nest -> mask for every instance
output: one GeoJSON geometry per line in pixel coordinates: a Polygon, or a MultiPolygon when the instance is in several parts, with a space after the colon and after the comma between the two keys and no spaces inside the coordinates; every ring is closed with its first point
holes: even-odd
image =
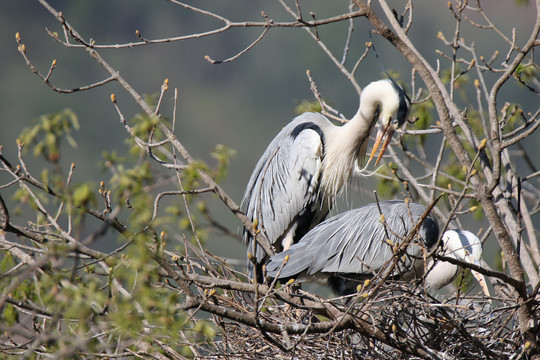
{"type": "Polygon", "coordinates": [[[204,359],[396,359],[499,359],[520,358],[526,351],[517,329],[516,304],[509,299],[496,298],[490,302],[480,295],[458,289],[451,293],[435,297],[419,284],[389,281],[378,285],[376,292],[362,291],[352,296],[332,299],[328,299],[297,289],[258,288],[255,294],[243,291],[228,290],[212,298],[212,305],[232,307],[256,320],[255,324],[247,324],[240,321],[231,321],[230,317],[213,314],[213,320],[221,330],[218,337],[211,343],[197,347],[197,358],[204,359]]]}

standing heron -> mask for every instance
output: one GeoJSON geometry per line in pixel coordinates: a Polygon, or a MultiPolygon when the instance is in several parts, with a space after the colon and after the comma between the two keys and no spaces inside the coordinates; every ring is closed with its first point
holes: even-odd
{"type": "MultiPolygon", "coordinates": [[[[369,135],[380,117],[381,125],[370,159],[383,141],[377,164],[384,153],[396,128],[404,124],[410,109],[410,101],[404,90],[392,80],[380,80],[367,85],[361,93],[359,110],[350,121],[341,126],[336,126],[320,113],[304,113],[285,126],[269,145],[255,167],[245,191],[242,202],[242,209],[252,221],[257,220],[260,229],[278,253],[295,243],[313,227],[325,219],[335,199],[349,179],[357,162],[365,157],[369,135]]],[[[270,257],[261,246],[257,246],[250,232],[245,228],[242,240],[248,244],[248,254],[253,254],[257,267],[257,281],[262,282],[261,267],[270,257]]],[[[248,261],[248,274],[253,280],[255,271],[252,262],[248,261]]]]}
{"type": "MultiPolygon", "coordinates": [[[[274,255],[266,266],[268,277],[284,280],[295,278],[302,280],[317,280],[326,279],[334,292],[344,295],[355,293],[359,284],[377,274],[381,277],[387,270],[393,278],[408,280],[423,276],[427,286],[433,289],[438,289],[450,283],[458,273],[459,267],[448,262],[436,261],[432,257],[424,258],[438,242],[439,228],[435,217],[430,214],[421,220],[427,208],[419,204],[394,200],[370,204],[335,216],[317,225],[298,242],[282,253],[274,255]],[[416,227],[417,231],[393,269],[387,266],[393,262],[396,246],[400,246],[416,227]],[[416,225],[421,221],[420,227],[416,225]]],[[[471,232],[463,230],[448,230],[443,234],[441,255],[479,265],[482,253],[481,241],[471,232]]],[[[486,295],[490,295],[483,275],[472,271],[486,295]]]]}

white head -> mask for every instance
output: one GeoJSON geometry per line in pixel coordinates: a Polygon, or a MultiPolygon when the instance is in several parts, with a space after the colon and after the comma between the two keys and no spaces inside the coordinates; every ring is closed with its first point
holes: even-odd
{"type": "MultiPolygon", "coordinates": [[[[479,265],[482,255],[482,246],[481,242],[477,236],[470,232],[465,230],[448,230],[443,234],[442,241],[443,247],[441,255],[454,258],[461,261],[472,264],[479,265]]],[[[438,289],[450,283],[460,271],[457,265],[442,261],[438,261],[432,267],[433,261],[428,266],[428,273],[425,280],[427,285],[431,288],[438,289]]],[[[486,296],[490,295],[483,275],[475,271],[471,271],[479,283],[486,296]]]]}
{"type": "Polygon", "coordinates": [[[442,255],[456,258],[456,259],[470,263],[478,263],[482,255],[482,245],[480,239],[470,232],[465,230],[447,230],[443,235],[443,240],[442,238],[444,249],[442,255]]]}
{"type": "MultiPolygon", "coordinates": [[[[385,79],[373,82],[366,86],[361,94],[359,111],[367,118],[371,113],[375,116],[379,115],[381,123],[371,155],[368,164],[372,158],[379,146],[385,135],[387,135],[380,152],[379,156],[375,165],[379,162],[389,143],[396,128],[401,126],[405,121],[409,113],[411,105],[410,99],[402,88],[392,80],[385,79]]],[[[368,118],[367,121],[373,121],[368,118]]]]}
{"type": "Polygon", "coordinates": [[[347,181],[358,159],[363,159],[366,152],[369,136],[377,120],[381,118],[382,124],[378,137],[378,142],[374,147],[374,152],[386,132],[388,137],[381,151],[381,157],[389,143],[396,126],[400,126],[406,119],[410,106],[410,101],[401,87],[390,80],[380,80],[371,83],[364,88],[360,100],[360,106],[356,115],[345,125],[328,129],[325,142],[325,156],[323,162],[323,170],[320,184],[323,192],[331,203],[347,181]]]}

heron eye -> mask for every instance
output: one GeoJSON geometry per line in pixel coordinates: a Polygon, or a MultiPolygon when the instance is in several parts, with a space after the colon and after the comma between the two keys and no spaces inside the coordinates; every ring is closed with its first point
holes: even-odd
{"type": "Polygon", "coordinates": [[[397,126],[398,124],[398,119],[396,118],[394,118],[391,120],[393,125],[397,126]]]}

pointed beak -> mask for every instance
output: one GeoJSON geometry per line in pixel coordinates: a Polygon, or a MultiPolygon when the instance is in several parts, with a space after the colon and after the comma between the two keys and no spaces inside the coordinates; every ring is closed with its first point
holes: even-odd
{"type": "MultiPolygon", "coordinates": [[[[489,298],[491,295],[488,288],[484,275],[477,272],[473,270],[471,270],[472,275],[475,277],[483,291],[485,295],[489,298]]],[[[481,266],[481,263],[478,261],[474,261],[471,263],[477,264],[475,265],[481,266]]]]}
{"type": "Polygon", "coordinates": [[[374,155],[384,139],[384,141],[378,156],[375,166],[377,165],[384,154],[392,138],[395,128],[390,121],[386,126],[380,127],[378,132],[376,138],[370,157],[367,164],[370,163],[374,155]],[[386,134],[386,139],[385,137],[386,134]]]}

